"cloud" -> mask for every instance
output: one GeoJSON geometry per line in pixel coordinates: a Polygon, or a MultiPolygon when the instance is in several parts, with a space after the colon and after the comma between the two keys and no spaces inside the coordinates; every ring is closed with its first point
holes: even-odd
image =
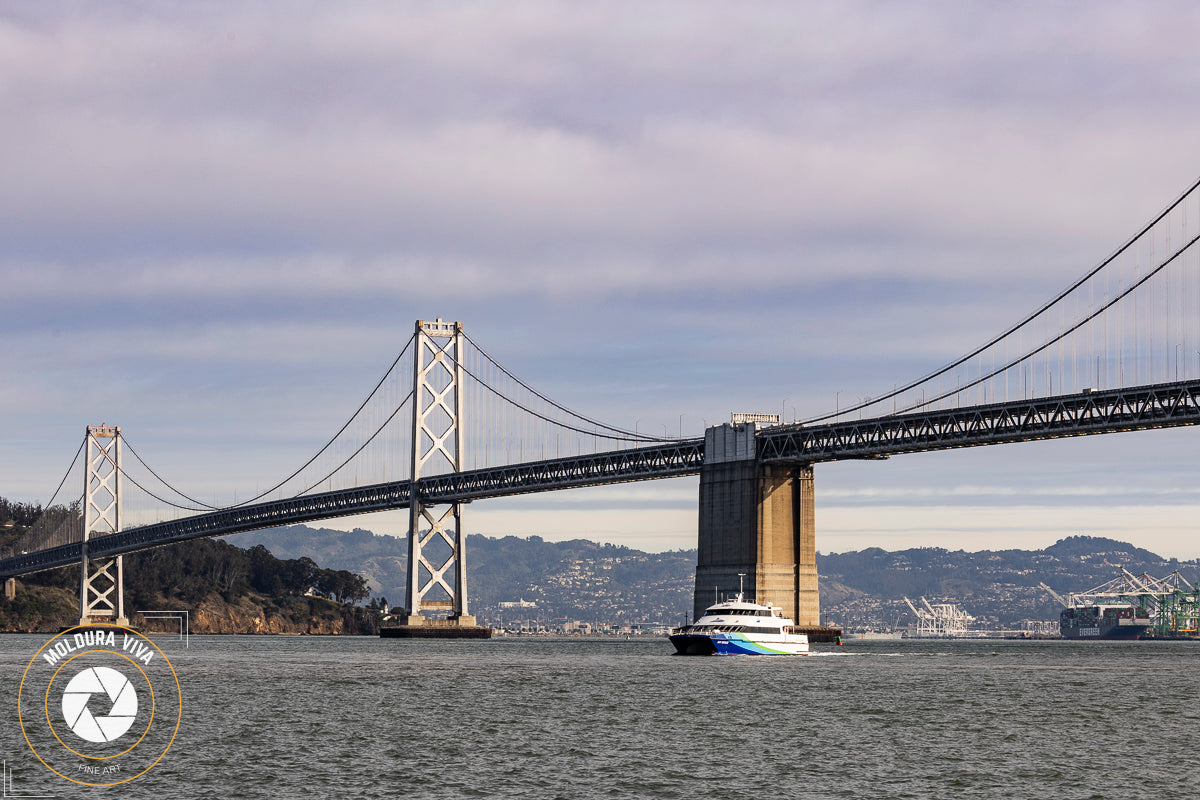
{"type": "MultiPolygon", "coordinates": [[[[419,317],[455,319],[513,371],[567,405],[628,427],[695,434],[736,410],[807,416],[927,373],[1015,321],[1104,257],[1200,173],[1192,152],[1199,121],[1188,59],[1200,13],[1191,3],[986,6],[950,3],[762,3],[751,10],[715,2],[576,7],[544,2],[424,5],[362,2],[334,5],[178,5],[8,6],[0,14],[0,171],[0,283],[4,288],[1,407],[16,432],[2,443],[4,493],[40,498],[88,422],[119,422],[176,474],[226,493],[290,469],[333,431],[390,362],[419,317]]],[[[827,502],[880,506],[901,495],[920,505],[986,504],[1036,483],[1000,475],[962,480],[959,458],[905,461],[886,478],[828,466],[827,502]]],[[[1042,477],[1045,501],[1103,505],[1119,481],[1067,472],[1042,477]]],[[[684,503],[639,486],[628,494],[596,494],[628,513],[689,514],[684,503]]],[[[1173,452],[1142,468],[1138,502],[1158,497],[1142,483],[1178,486],[1191,455],[1173,452]]],[[[1097,462],[1119,470],[1134,444],[1100,451],[1060,444],[1081,473],[1097,462]]],[[[544,498],[571,530],[601,502],[544,498]]],[[[1020,458],[991,447],[983,462],[1018,471],[1020,458]]]]}
{"type": "Polygon", "coordinates": [[[1127,61],[1146,70],[1147,53],[1088,37],[1075,72],[1053,68],[1065,61],[1054,38],[1077,28],[1063,13],[1039,15],[1040,38],[1021,14],[897,13],[869,4],[843,12],[782,9],[733,23],[718,4],[690,9],[687,24],[662,24],[677,8],[664,4],[644,17],[532,4],[513,10],[455,8],[417,11],[369,5],[280,19],[256,5],[228,16],[152,8],[8,27],[6,107],[22,109],[0,142],[23,157],[6,166],[21,191],[4,209],[13,252],[81,255],[101,264],[140,252],[244,255],[267,249],[276,260],[342,255],[456,265],[460,274],[504,270],[521,287],[559,267],[559,286],[589,292],[601,273],[619,288],[663,288],[685,270],[696,284],[715,287],[734,269],[780,285],[807,285],[837,274],[961,277],[964,259],[1032,279],[1045,269],[1030,256],[1073,240],[1076,249],[1162,203],[1160,193],[1112,197],[1083,209],[1079,200],[1105,188],[1088,156],[1140,146],[1144,170],[1173,176],[1175,161],[1145,163],[1146,135],[1178,137],[1151,143],[1161,153],[1187,141],[1187,126],[1153,127],[1124,107],[1118,115],[1089,83],[1091,63],[1112,74],[1127,61]],[[1062,100],[1104,117],[1080,129],[1066,128],[1062,100]],[[738,35],[754,36],[757,47],[732,47],[738,35]]]}

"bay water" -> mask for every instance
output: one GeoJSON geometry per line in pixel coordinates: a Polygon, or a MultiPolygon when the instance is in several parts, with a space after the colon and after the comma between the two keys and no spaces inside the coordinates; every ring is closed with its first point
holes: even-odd
{"type": "Polygon", "coordinates": [[[79,786],[48,772],[31,754],[16,719],[16,695],[24,667],[47,636],[0,636],[1,751],[7,780],[4,796],[143,798],[243,798],[250,800],[349,798],[1022,798],[1178,798],[1196,794],[1200,733],[1200,643],[967,640],[862,641],[815,647],[810,657],[677,657],[663,639],[500,638],[486,641],[386,640],[365,637],[205,636],[154,638],[176,668],[183,697],[183,716],[175,741],[159,763],[135,781],[105,789],[79,786]]]}

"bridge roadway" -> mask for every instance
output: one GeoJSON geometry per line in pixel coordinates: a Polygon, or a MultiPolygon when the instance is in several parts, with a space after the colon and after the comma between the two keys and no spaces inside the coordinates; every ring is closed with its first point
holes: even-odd
{"type": "MultiPolygon", "coordinates": [[[[1187,381],[1117,390],[1087,391],[1077,394],[816,425],[786,425],[764,429],[755,436],[759,463],[810,464],[827,461],[886,457],[908,453],[1178,426],[1200,423],[1200,381],[1187,381]]],[[[417,481],[417,492],[428,505],[582,487],[698,474],[704,461],[704,439],[688,439],[645,447],[427,477],[417,481]]],[[[236,507],[129,529],[88,541],[88,557],[113,556],[187,540],[364,513],[410,507],[411,482],[400,481],[236,507]]],[[[80,562],[81,542],[0,559],[0,577],[26,574],[80,562]]]]}

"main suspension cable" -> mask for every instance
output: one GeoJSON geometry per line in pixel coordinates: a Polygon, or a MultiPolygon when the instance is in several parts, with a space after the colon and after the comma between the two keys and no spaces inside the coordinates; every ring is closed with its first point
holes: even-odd
{"type": "MultiPolygon", "coordinates": [[[[601,435],[601,438],[617,441],[652,442],[677,441],[676,437],[657,437],[633,432],[603,423],[585,416],[562,405],[534,389],[512,373],[493,358],[465,333],[464,337],[494,366],[514,382],[548,404],[573,417],[601,429],[622,435],[618,436],[601,435]]],[[[508,397],[491,386],[454,357],[447,355],[482,386],[514,407],[556,426],[582,434],[597,435],[596,431],[579,428],[546,416],[508,397]]]]}
{"type": "Polygon", "coordinates": [[[905,412],[924,407],[960,393],[1000,374],[1049,348],[1093,320],[1130,294],[1168,266],[1200,240],[1199,234],[1170,257],[1111,300],[1056,336],[1046,341],[1041,345],[997,369],[966,384],[906,408],[905,412]]]}
{"type": "MultiPolygon", "coordinates": [[[[606,430],[616,432],[622,435],[605,434],[590,430],[573,426],[561,421],[553,419],[506,396],[473,373],[467,366],[459,364],[462,370],[482,387],[513,407],[554,426],[577,433],[594,436],[612,441],[639,442],[664,442],[679,441],[675,438],[664,438],[630,432],[609,426],[594,423],[606,430]]],[[[574,416],[588,422],[592,422],[581,415],[574,416]]],[[[556,407],[563,408],[552,401],[547,401],[556,407]]]]}
{"type": "MultiPolygon", "coordinates": [[[[464,332],[463,335],[477,350],[482,355],[505,375],[541,400],[571,416],[602,429],[634,438],[628,439],[618,439],[618,437],[604,437],[627,441],[675,441],[674,437],[667,438],[647,436],[603,423],[576,412],[562,405],[531,387],[498,362],[464,332]]],[[[553,420],[539,414],[502,395],[499,395],[515,406],[535,415],[546,421],[577,432],[592,434],[593,431],[581,430],[553,420]]],[[[497,392],[476,376],[472,374],[475,379],[492,391],[497,392]]]]}
{"type": "Polygon", "coordinates": [[[52,506],[63,486],[78,462],[80,456],[83,450],[87,440],[84,438],[72,459],[71,463],[51,498],[43,509],[43,514],[52,506]]]}
{"type": "Polygon", "coordinates": [[[197,511],[242,507],[262,499],[285,485],[313,463],[330,448],[333,444],[346,430],[375,396],[412,345],[415,338],[415,334],[409,338],[404,347],[366,398],[351,416],[327,442],[310,458],[291,474],[273,486],[259,494],[244,501],[227,506],[211,505],[190,497],[161,477],[129,446],[130,450],[141,464],[165,486],[178,495],[202,508],[189,508],[161,498],[133,481],[137,485],[150,496],[175,508],[197,511]]]}
{"type": "MultiPolygon", "coordinates": [[[[1194,183],[1141,230],[1095,267],[1051,300],[1005,331],[966,355],[927,375],[870,401],[805,420],[803,424],[819,422],[867,408],[916,388],[949,372],[1028,325],[1100,272],[1130,248],[1194,192],[1200,185],[1200,178],[1194,183]]],[[[958,393],[952,392],[942,397],[958,393]]]]}
{"type": "MultiPolygon", "coordinates": [[[[122,437],[124,446],[146,470],[150,472],[161,484],[190,502],[205,509],[214,510],[218,510],[219,506],[210,505],[187,495],[168,482],[160,476],[145,462],[125,437],[122,437]]],[[[202,510],[200,509],[187,509],[190,510],[202,510]]],[[[174,506],[180,508],[184,508],[181,506],[174,506]]]]}
{"type": "Polygon", "coordinates": [[[329,479],[343,468],[366,448],[387,426],[404,407],[415,392],[414,388],[386,419],[366,441],[337,467],[308,488],[298,492],[297,496],[306,494],[321,483],[329,479]]]}

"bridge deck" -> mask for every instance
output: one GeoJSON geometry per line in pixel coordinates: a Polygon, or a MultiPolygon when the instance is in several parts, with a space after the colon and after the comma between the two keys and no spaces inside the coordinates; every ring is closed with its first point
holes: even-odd
{"type": "MultiPolygon", "coordinates": [[[[1084,393],[1037,400],[1023,400],[945,411],[906,414],[829,424],[779,426],[759,432],[756,443],[759,462],[809,464],[826,461],[884,457],[907,453],[1187,425],[1200,423],[1200,380],[1084,393]]],[[[418,481],[415,488],[426,504],[439,504],[537,492],[698,474],[704,461],[704,439],[691,439],[646,447],[428,477],[418,481]]],[[[411,482],[403,481],[248,505],[130,529],[88,541],[88,556],[112,556],[187,540],[410,506],[411,482]]],[[[80,542],[0,559],[0,577],[25,574],[80,562],[80,542]]]]}
{"type": "Polygon", "coordinates": [[[758,460],[768,463],[792,462],[809,464],[825,461],[879,457],[908,453],[1198,424],[1200,420],[1200,380],[1115,390],[1091,391],[1043,399],[1012,401],[945,411],[915,413],[813,426],[782,426],[761,431],[757,438],[758,460]]]}
{"type": "MultiPolygon", "coordinates": [[[[431,505],[537,492],[698,474],[703,461],[704,443],[700,438],[646,447],[448,474],[420,479],[416,488],[424,502],[431,505]]],[[[88,540],[88,557],[108,557],[192,539],[234,534],[252,530],[409,507],[412,484],[407,480],[242,506],[134,528],[88,540]]],[[[0,560],[0,576],[25,574],[80,562],[82,545],[78,542],[0,560]]]]}

